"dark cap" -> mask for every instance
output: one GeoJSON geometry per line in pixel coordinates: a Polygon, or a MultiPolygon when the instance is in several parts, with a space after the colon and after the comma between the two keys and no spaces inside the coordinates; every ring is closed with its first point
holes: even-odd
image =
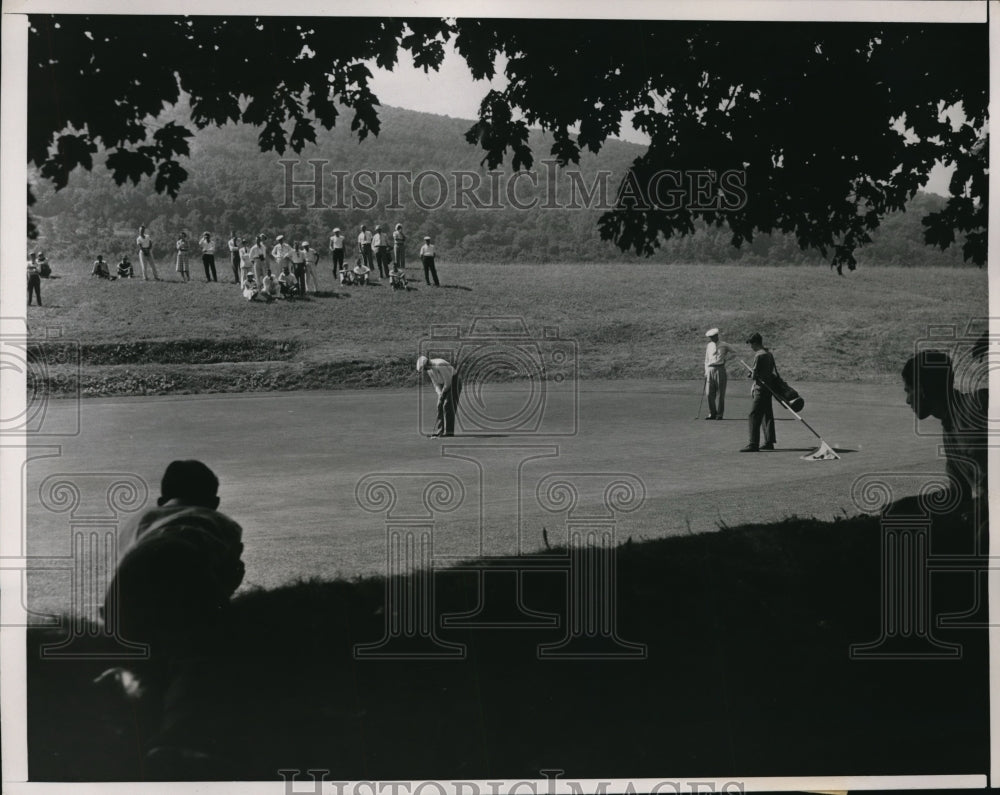
{"type": "Polygon", "coordinates": [[[762,335],[758,332],[754,332],[744,341],[748,344],[762,344],[762,335]]]}
{"type": "Polygon", "coordinates": [[[209,467],[197,460],[172,461],[165,470],[161,483],[161,504],[172,499],[178,499],[199,504],[215,500],[219,484],[216,476],[209,467]]]}

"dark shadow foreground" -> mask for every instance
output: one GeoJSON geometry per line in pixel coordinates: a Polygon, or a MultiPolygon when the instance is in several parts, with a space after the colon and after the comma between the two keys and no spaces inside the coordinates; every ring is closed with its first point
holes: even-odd
{"type": "MultiPolygon", "coordinates": [[[[279,769],[329,769],[331,780],[541,778],[540,769],[563,769],[565,778],[870,774],[961,774],[987,771],[988,763],[988,665],[985,631],[958,627],[932,630],[938,640],[962,645],[957,659],[850,659],[849,647],[881,636],[881,535],[877,519],[861,518],[828,523],[800,519],[703,535],[626,544],[617,548],[617,633],[622,640],[646,645],[646,659],[539,660],[539,645],[558,643],[566,630],[551,626],[514,629],[438,628],[440,640],[466,646],[464,659],[355,660],[354,644],[378,642],[385,634],[385,580],[311,582],[241,595],[234,601],[228,629],[215,648],[181,666],[162,719],[89,683],[115,660],[40,659],[39,645],[61,638],[56,630],[31,629],[28,634],[29,771],[32,781],[92,781],[176,777],[257,780],[280,779],[279,769]],[[176,760],[169,748],[201,749],[209,756],[176,760]],[[165,757],[144,756],[151,743],[169,749],[165,757]]],[[[567,574],[556,568],[524,574],[525,607],[565,618],[567,574]]],[[[471,611],[477,607],[477,580],[473,573],[441,572],[435,576],[438,616],[471,611]]],[[[932,614],[967,609],[975,596],[974,577],[966,572],[933,575],[932,614]]],[[[503,597],[508,579],[487,577],[486,601],[503,597]]],[[[73,651],[99,651],[106,641],[74,640],[73,651]]]]}

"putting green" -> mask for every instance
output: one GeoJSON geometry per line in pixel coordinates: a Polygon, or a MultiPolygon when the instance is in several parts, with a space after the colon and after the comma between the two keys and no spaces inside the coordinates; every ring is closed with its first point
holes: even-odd
{"type": "MultiPolygon", "coordinates": [[[[109,509],[107,488],[121,474],[148,485],[148,505],[155,501],[163,468],[174,458],[200,458],[220,476],[221,508],[245,529],[246,587],[275,587],[299,578],[382,574],[387,571],[386,524],[420,533],[430,531],[434,546],[413,559],[444,562],[483,554],[508,556],[543,548],[543,526],[552,545],[566,542],[568,525],[584,532],[613,533],[617,540],[705,532],[749,522],[771,522],[793,515],[827,518],[860,512],[850,493],[857,478],[886,472],[898,495],[916,492],[923,475],[943,472],[943,460],[936,456],[941,430],[933,419],[917,426],[899,387],[858,384],[796,383],[807,402],[802,416],[843,456],[838,461],[806,462],[799,458],[819,444],[807,428],[776,405],[778,449],[772,453],[740,454],[747,437],[748,382],[731,378],[724,422],[696,420],[701,385],[695,382],[607,381],[541,392],[530,384],[493,385],[465,392],[463,420],[454,439],[428,439],[434,412],[433,390],[380,390],[93,399],[80,403],[81,434],[57,440],[59,455],[35,458],[27,469],[27,553],[57,568],[28,574],[29,607],[37,611],[73,610],[89,615],[103,590],[99,580],[78,579],[75,597],[70,576],[73,532],[105,531],[129,515],[109,509]],[[48,478],[77,483],[80,505],[58,513],[39,493],[48,478]],[[356,488],[363,478],[365,486],[384,480],[395,493],[390,502],[379,502],[387,490],[356,488]],[[569,491],[549,488],[559,481],[572,484],[574,503],[560,502],[569,491]],[[615,482],[626,484],[624,503],[606,489],[615,482]]],[[[74,401],[52,401],[47,411],[69,415],[79,408],[74,401]]],[[[94,556],[85,543],[77,557],[87,571],[94,556]]]]}

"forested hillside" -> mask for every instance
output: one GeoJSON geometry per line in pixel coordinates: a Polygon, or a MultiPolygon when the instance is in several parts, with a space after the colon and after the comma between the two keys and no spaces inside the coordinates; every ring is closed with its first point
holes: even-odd
{"type": "MultiPolygon", "coordinates": [[[[100,164],[91,173],[77,169],[66,188],[56,193],[45,181],[37,182],[38,204],[33,208],[41,233],[35,248],[45,250],[51,259],[92,260],[99,252],[112,259],[133,248],[138,225],[147,224],[160,257],[172,250],[176,234],[183,229],[195,238],[208,229],[224,242],[232,229],[247,237],[259,232],[307,240],[324,252],[331,229],[339,226],[347,236],[349,257],[360,225],[403,223],[413,256],[424,234],[433,236],[443,262],[624,262],[638,259],[600,239],[596,221],[614,199],[623,175],[643,147],[622,142],[609,142],[598,155],[584,154],[578,167],[558,170],[542,161],[551,144],[542,133],[532,133],[536,180],[525,174],[515,180],[509,172],[490,176],[480,163],[481,151],[464,140],[469,121],[393,108],[381,108],[382,133],[359,143],[342,124],[297,155],[259,152],[255,128],[232,125],[202,130],[190,142],[189,178],[176,201],[155,192],[150,179],[117,187],[100,164]],[[319,174],[323,180],[319,188],[286,186],[287,177],[310,183],[319,174]],[[585,194],[605,183],[606,196],[585,194]],[[405,172],[394,179],[385,172],[405,172]]],[[[727,230],[698,225],[694,234],[668,241],[652,257],[665,263],[823,265],[820,254],[801,251],[792,236],[764,234],[739,250],[730,245],[727,230]]],[[[920,217],[944,204],[943,197],[918,193],[907,212],[887,216],[873,243],[858,254],[861,265],[964,267],[959,247],[942,252],[925,245],[920,217]]],[[[178,107],[162,115],[159,124],[187,113],[178,107]]]]}

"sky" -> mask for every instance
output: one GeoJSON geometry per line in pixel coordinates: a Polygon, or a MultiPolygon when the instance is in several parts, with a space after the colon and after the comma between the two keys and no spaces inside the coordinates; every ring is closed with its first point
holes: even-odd
{"type": "MultiPolygon", "coordinates": [[[[371,63],[370,67],[374,75],[371,86],[383,105],[471,120],[477,118],[480,101],[491,88],[502,90],[506,83],[503,74],[502,64],[498,64],[497,75],[492,81],[475,81],[461,56],[449,47],[439,71],[426,73],[414,67],[412,57],[407,51],[401,52],[399,62],[393,72],[381,69],[371,63]]],[[[953,169],[938,164],[932,170],[925,191],[948,196],[948,185],[953,169]]],[[[648,138],[631,127],[629,114],[624,117],[620,138],[633,143],[648,144],[648,138]]]]}

